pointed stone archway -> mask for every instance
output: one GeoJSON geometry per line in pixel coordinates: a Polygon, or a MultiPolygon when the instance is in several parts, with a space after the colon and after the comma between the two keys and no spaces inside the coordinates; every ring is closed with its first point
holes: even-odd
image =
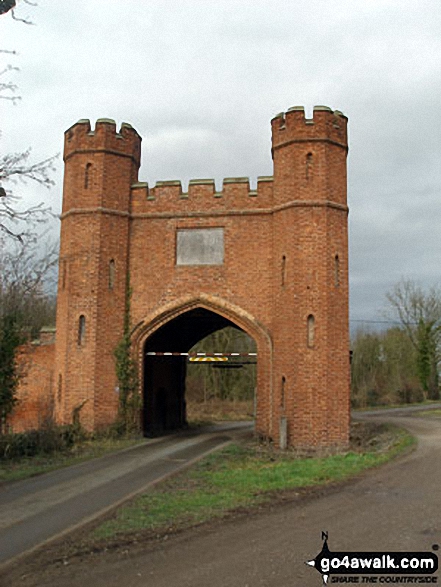
{"type": "Polygon", "coordinates": [[[270,337],[263,327],[248,313],[221,299],[210,296],[201,295],[195,298],[180,299],[166,307],[154,315],[146,317],[133,331],[133,341],[138,353],[143,404],[142,419],[144,434],[152,435],[186,426],[185,380],[187,356],[165,355],[161,353],[186,353],[198,342],[210,334],[228,326],[241,330],[250,336],[256,343],[258,357],[257,366],[256,397],[256,431],[268,437],[268,430],[272,428],[272,422],[265,417],[272,402],[271,385],[272,357],[270,337]],[[153,352],[160,353],[160,356],[149,354],[153,352]]]}
{"type": "MultiPolygon", "coordinates": [[[[302,107],[294,106],[271,120],[273,174],[258,177],[255,190],[247,177],[225,178],[220,190],[212,179],[192,179],[184,188],[178,180],[160,181],[153,185],[138,180],[142,139],[131,125],[124,123],[118,131],[114,120],[99,118],[94,128],[83,118],[66,131],[64,152],[65,170],[61,235],[54,380],[59,382],[54,398],[56,419],[60,424],[71,422],[73,412],[81,405],[81,424],[90,431],[112,424],[118,412],[119,387],[115,371],[114,352],[122,336],[130,282],[130,313],[134,326],[133,336],[142,382],[146,384],[144,354],[146,345],[175,341],[180,323],[189,333],[180,348],[186,348],[198,311],[213,325],[229,322],[251,335],[258,347],[256,431],[278,444],[309,452],[347,449],[349,436],[350,402],[348,296],[347,117],[322,105],[314,108],[312,118],[307,118],[302,107]]],[[[165,426],[183,423],[186,415],[175,406],[171,423],[164,420],[165,426]]],[[[178,383],[165,381],[165,367],[155,388],[178,383]]]]}

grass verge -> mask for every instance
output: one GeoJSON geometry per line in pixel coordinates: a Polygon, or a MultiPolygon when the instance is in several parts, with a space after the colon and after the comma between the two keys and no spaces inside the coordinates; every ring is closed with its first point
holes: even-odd
{"type": "Polygon", "coordinates": [[[425,410],[418,412],[416,412],[412,415],[419,417],[421,416],[426,417],[440,417],[441,415],[441,409],[434,409],[432,410],[425,410]]]}
{"type": "Polygon", "coordinates": [[[66,452],[55,453],[48,455],[38,455],[31,457],[25,457],[9,461],[4,461],[0,463],[0,482],[7,482],[21,480],[57,469],[77,464],[91,459],[100,457],[106,454],[132,446],[140,442],[139,439],[109,438],[89,440],[74,446],[70,451],[66,452]]]}
{"type": "Polygon", "coordinates": [[[106,544],[123,542],[138,534],[159,536],[206,522],[240,511],[248,510],[272,502],[282,495],[297,489],[346,480],[366,469],[386,462],[413,444],[414,438],[406,432],[387,425],[356,423],[357,430],[353,440],[353,448],[349,453],[320,458],[297,458],[290,451],[281,452],[255,442],[235,443],[205,458],[194,467],[174,476],[118,510],[113,516],[97,526],[87,535],[86,542],[99,548],[99,543],[106,544]],[[366,427],[370,429],[371,433],[366,433],[366,427]]]}
{"type": "Polygon", "coordinates": [[[391,404],[381,405],[368,406],[361,408],[351,408],[355,412],[360,412],[362,413],[366,411],[378,411],[391,409],[396,408],[421,407],[428,406],[439,403],[440,400],[425,400],[420,402],[410,403],[391,404]]]}

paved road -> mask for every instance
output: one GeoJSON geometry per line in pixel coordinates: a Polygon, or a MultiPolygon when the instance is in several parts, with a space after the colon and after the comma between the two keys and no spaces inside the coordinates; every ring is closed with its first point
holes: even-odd
{"type": "Polygon", "coordinates": [[[244,429],[243,425],[222,425],[205,428],[203,435],[189,432],[153,440],[147,440],[142,444],[111,455],[24,481],[0,485],[0,564],[94,517],[108,508],[142,491],[159,479],[183,467],[212,450],[229,441],[229,433],[237,433],[244,429]]]}
{"type": "Polygon", "coordinates": [[[98,587],[242,587],[320,587],[321,575],[303,563],[321,550],[321,530],[329,531],[329,547],[335,551],[430,551],[434,544],[441,544],[441,419],[407,417],[382,414],[374,417],[382,420],[387,419],[407,428],[418,437],[418,446],[415,451],[348,484],[318,497],[293,503],[263,514],[215,526],[208,530],[185,534],[180,538],[170,540],[159,547],[140,552],[139,548],[131,552],[106,555],[64,567],[26,584],[50,587],[82,587],[86,584],[98,587]]]}

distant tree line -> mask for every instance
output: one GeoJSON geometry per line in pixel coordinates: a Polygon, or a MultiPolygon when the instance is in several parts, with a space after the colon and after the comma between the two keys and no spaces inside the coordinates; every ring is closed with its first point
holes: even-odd
{"type": "Polygon", "coordinates": [[[439,380],[439,372],[441,357],[441,291],[437,288],[432,288],[426,291],[410,280],[404,280],[397,284],[386,296],[389,304],[388,316],[398,324],[382,332],[374,332],[363,329],[357,331],[352,341],[352,353],[351,372],[352,388],[351,399],[353,407],[361,407],[416,402],[426,400],[436,400],[440,399],[439,380]]]}
{"type": "MultiPolygon", "coordinates": [[[[249,400],[253,398],[256,384],[256,357],[229,357],[227,362],[211,363],[188,363],[187,368],[186,395],[188,401],[206,402],[214,399],[219,400],[249,400]]],[[[209,353],[220,352],[231,353],[229,352],[248,353],[256,352],[255,341],[244,332],[233,327],[227,327],[208,336],[193,347],[191,352],[205,352],[209,353]]]]}
{"type": "Polygon", "coordinates": [[[56,298],[51,287],[50,276],[54,277],[52,271],[57,261],[57,256],[55,248],[45,254],[31,247],[25,248],[20,244],[10,244],[9,249],[2,249],[0,253],[0,434],[5,431],[7,419],[13,409],[16,400],[15,396],[19,381],[19,373],[17,363],[17,354],[20,346],[26,342],[37,337],[43,326],[55,325],[56,298]]]}
{"type": "MultiPolygon", "coordinates": [[[[351,403],[353,407],[365,407],[379,405],[401,404],[440,399],[439,380],[439,371],[441,360],[441,290],[437,288],[423,289],[409,279],[398,283],[386,295],[388,305],[386,315],[391,325],[387,330],[379,331],[360,329],[352,336],[351,385],[351,403]]],[[[256,382],[256,366],[252,357],[230,358],[227,363],[189,363],[187,370],[187,397],[188,401],[205,402],[212,400],[249,400],[253,398],[256,382]]],[[[245,333],[231,326],[208,336],[192,348],[193,352],[256,352],[255,342],[245,333]]]]}
{"type": "MultiPolygon", "coordinates": [[[[5,431],[7,418],[10,414],[16,401],[15,397],[19,379],[16,360],[19,347],[28,340],[39,334],[40,327],[55,324],[55,298],[47,281],[56,274],[52,271],[57,261],[56,246],[45,252],[39,245],[42,239],[41,228],[53,217],[50,208],[42,203],[27,205],[19,188],[23,184],[29,182],[49,188],[55,184],[52,178],[56,156],[37,162],[30,161],[31,149],[27,148],[21,152],[5,153],[0,156],[0,435],[5,431]]],[[[17,67],[2,63],[0,67],[0,100],[18,101],[21,97],[16,95],[17,86],[9,77],[10,72],[17,71],[17,67]]],[[[31,19],[16,13],[19,4],[35,7],[37,2],[29,0],[0,0],[0,16],[9,15],[15,20],[32,25],[31,19]]],[[[0,53],[8,57],[17,55],[13,49],[0,47],[0,53]]]]}

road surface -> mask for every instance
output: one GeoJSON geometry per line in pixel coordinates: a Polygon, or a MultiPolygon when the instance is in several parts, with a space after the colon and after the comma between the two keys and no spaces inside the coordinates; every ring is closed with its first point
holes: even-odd
{"type": "Polygon", "coordinates": [[[0,564],[5,562],[101,514],[108,509],[146,489],[153,483],[178,470],[230,440],[229,434],[239,433],[247,427],[242,424],[232,425],[225,424],[208,428],[201,434],[186,432],[153,440],[147,440],[141,444],[114,454],[19,482],[0,485],[0,564]]]}
{"type": "Polygon", "coordinates": [[[441,545],[441,418],[403,416],[400,412],[365,417],[391,421],[410,430],[419,439],[416,450],[347,484],[307,499],[301,499],[254,516],[244,517],[225,523],[217,523],[205,529],[187,532],[158,545],[132,548],[89,558],[46,570],[38,568],[35,575],[22,578],[15,573],[7,586],[82,587],[89,585],[96,587],[215,587],[319,587],[322,583],[320,573],[304,564],[319,553],[322,546],[321,533],[327,530],[331,551],[432,551],[433,545],[441,545]]]}

